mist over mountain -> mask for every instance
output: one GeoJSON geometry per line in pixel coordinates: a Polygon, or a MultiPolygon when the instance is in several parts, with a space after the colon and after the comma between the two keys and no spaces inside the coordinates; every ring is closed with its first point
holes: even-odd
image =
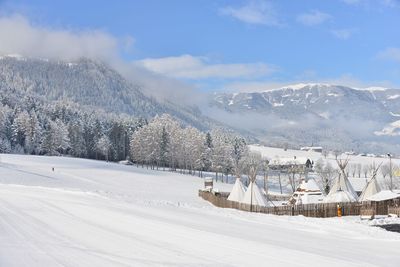
{"type": "Polygon", "coordinates": [[[245,128],[261,140],[272,145],[280,145],[287,143],[295,147],[306,145],[321,145],[331,149],[351,150],[382,153],[389,151],[400,151],[399,143],[400,139],[400,91],[395,89],[379,88],[360,89],[337,85],[321,84],[298,84],[261,92],[247,93],[215,93],[210,99],[210,108],[217,119],[223,120],[232,126],[245,128]]]}
{"type": "Polygon", "coordinates": [[[164,113],[170,114],[184,123],[205,130],[209,129],[215,122],[201,115],[200,110],[191,105],[172,103],[168,101],[159,101],[145,94],[144,89],[140,86],[124,78],[121,74],[105,63],[85,58],[70,62],[33,58],[28,58],[17,55],[8,55],[0,57],[0,93],[5,94],[18,94],[19,96],[30,95],[41,98],[46,101],[67,101],[75,103],[90,109],[99,109],[103,111],[118,114],[124,113],[136,117],[140,117],[148,119],[164,113]]]}

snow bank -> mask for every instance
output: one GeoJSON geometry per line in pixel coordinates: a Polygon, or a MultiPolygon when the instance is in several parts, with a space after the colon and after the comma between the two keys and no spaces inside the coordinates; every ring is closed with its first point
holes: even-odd
{"type": "Polygon", "coordinates": [[[371,196],[366,198],[366,200],[373,201],[381,201],[393,199],[398,198],[400,198],[400,194],[389,190],[384,190],[371,196]]]}

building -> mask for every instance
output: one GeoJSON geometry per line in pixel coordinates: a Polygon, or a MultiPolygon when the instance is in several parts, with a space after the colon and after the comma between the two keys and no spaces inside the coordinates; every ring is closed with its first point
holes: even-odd
{"type": "Polygon", "coordinates": [[[322,147],[310,146],[312,147],[301,147],[300,150],[303,151],[308,151],[322,153],[323,149],[322,147]]]}

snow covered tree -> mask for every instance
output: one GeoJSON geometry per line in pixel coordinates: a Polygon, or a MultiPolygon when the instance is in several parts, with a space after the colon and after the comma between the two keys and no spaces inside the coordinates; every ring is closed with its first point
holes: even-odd
{"type": "Polygon", "coordinates": [[[96,146],[96,148],[99,153],[105,157],[106,161],[110,160],[109,159],[109,157],[110,149],[112,145],[109,139],[106,135],[104,135],[97,141],[96,146]]]}
{"type": "Polygon", "coordinates": [[[28,131],[30,118],[28,112],[26,111],[18,112],[17,110],[17,113],[12,125],[12,141],[14,146],[23,147],[21,148],[25,147],[27,133],[28,131]]]}
{"type": "Polygon", "coordinates": [[[71,155],[75,156],[76,157],[87,157],[87,152],[85,148],[85,144],[83,136],[83,128],[82,123],[83,122],[78,119],[74,119],[69,123],[68,128],[70,143],[71,150],[70,151],[71,155]]]}
{"type": "Polygon", "coordinates": [[[68,134],[68,129],[66,125],[59,119],[56,119],[55,124],[52,124],[54,136],[53,137],[56,150],[61,154],[65,154],[66,150],[70,148],[70,142],[68,134]]]}
{"type": "Polygon", "coordinates": [[[56,127],[54,122],[49,120],[46,120],[44,126],[44,136],[42,146],[42,152],[48,155],[56,155],[57,153],[57,148],[55,142],[55,134],[56,136],[55,129],[56,127]]]}
{"type": "Polygon", "coordinates": [[[234,172],[237,178],[240,178],[242,173],[242,164],[240,164],[242,157],[248,152],[248,148],[244,139],[239,137],[235,137],[233,143],[233,147],[232,154],[233,162],[234,172]]]}
{"type": "Polygon", "coordinates": [[[163,168],[167,165],[168,161],[169,140],[169,137],[165,127],[164,125],[162,128],[162,130],[160,144],[160,153],[159,158],[160,164],[163,168]]]}
{"type": "Polygon", "coordinates": [[[11,144],[8,139],[7,139],[0,137],[0,153],[10,153],[11,151],[11,144]]]}
{"type": "Polygon", "coordinates": [[[30,115],[30,116],[26,130],[25,137],[25,149],[27,153],[32,154],[39,154],[41,150],[42,136],[42,129],[41,127],[37,116],[35,110],[31,110],[30,115]]]}

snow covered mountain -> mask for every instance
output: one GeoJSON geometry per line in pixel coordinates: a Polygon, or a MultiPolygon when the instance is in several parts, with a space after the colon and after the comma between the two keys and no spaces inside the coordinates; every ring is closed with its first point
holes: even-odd
{"type": "Polygon", "coordinates": [[[12,94],[16,97],[28,97],[26,96],[40,97],[45,101],[69,101],[90,108],[118,114],[123,113],[137,117],[150,118],[157,114],[168,113],[186,123],[201,129],[207,129],[213,122],[200,114],[199,110],[194,107],[173,104],[168,102],[161,103],[143,93],[143,88],[128,81],[115,70],[104,63],[84,58],[74,62],[54,61],[45,59],[27,58],[15,55],[0,56],[0,94],[12,94]]]}
{"type": "Polygon", "coordinates": [[[400,90],[381,88],[374,88],[360,89],[337,85],[321,84],[298,84],[262,92],[222,93],[215,93],[210,102],[210,106],[222,112],[220,117],[225,117],[225,121],[245,121],[247,129],[252,131],[259,137],[273,144],[286,142],[299,145],[318,144],[333,147],[338,146],[342,149],[352,149],[370,151],[385,151],[400,150],[397,144],[399,140],[400,130],[398,121],[400,114],[400,90]]]}

